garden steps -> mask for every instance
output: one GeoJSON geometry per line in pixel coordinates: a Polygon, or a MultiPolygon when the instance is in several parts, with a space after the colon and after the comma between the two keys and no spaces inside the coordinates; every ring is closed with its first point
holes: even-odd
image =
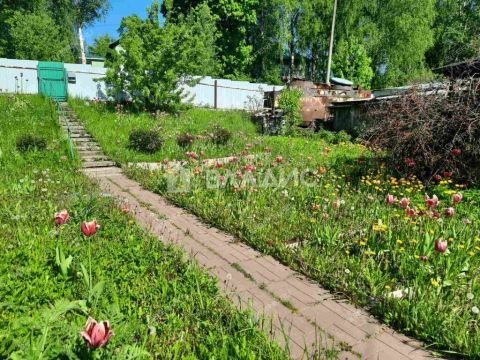
{"type": "MultiPolygon", "coordinates": [[[[263,330],[281,344],[288,343],[292,359],[308,359],[322,357],[326,349],[338,351],[337,359],[415,360],[436,358],[423,348],[421,343],[398,333],[380,323],[365,311],[337,298],[317,284],[280,263],[270,256],[266,256],[239,242],[234,237],[201,222],[198,218],[171,204],[164,198],[142,188],[140,184],[128,178],[110,161],[98,161],[109,166],[91,167],[81,170],[88,176],[98,181],[103,192],[111,194],[128,207],[139,224],[157,236],[163,242],[180,246],[203,268],[218,279],[219,288],[239,307],[253,309],[259,316],[267,319],[263,330]]],[[[85,161],[100,155],[101,151],[80,150],[79,154],[85,161]]],[[[84,166],[91,163],[87,161],[84,166]]]]}

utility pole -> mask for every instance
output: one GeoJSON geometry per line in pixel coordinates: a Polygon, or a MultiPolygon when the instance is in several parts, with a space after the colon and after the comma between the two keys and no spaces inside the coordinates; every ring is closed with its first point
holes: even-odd
{"type": "Polygon", "coordinates": [[[330,77],[332,61],[333,49],[334,40],[335,24],[336,20],[337,4],[337,0],[334,0],[334,6],[333,15],[332,26],[331,30],[330,43],[328,57],[328,61],[327,72],[326,81],[327,85],[330,85],[330,77]]]}

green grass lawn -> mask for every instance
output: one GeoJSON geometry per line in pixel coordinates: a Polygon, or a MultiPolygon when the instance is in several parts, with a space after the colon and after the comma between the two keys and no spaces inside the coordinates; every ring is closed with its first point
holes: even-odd
{"type": "Polygon", "coordinates": [[[181,250],[163,245],[161,241],[145,232],[107,196],[78,171],[77,164],[69,161],[67,143],[58,126],[54,106],[48,101],[39,97],[0,96],[0,125],[2,132],[0,145],[0,358],[23,359],[199,359],[287,359],[287,355],[258,329],[259,324],[249,313],[237,311],[219,292],[214,279],[185,260],[181,250]],[[88,316],[109,321],[115,334],[104,348],[89,352],[80,335],[88,316]],[[16,137],[28,132],[47,139],[47,150],[22,153],[15,150],[16,137]],[[79,229],[82,221],[96,219],[101,228],[87,239],[79,229]],[[70,218],[63,226],[54,226],[54,214],[63,209],[69,210],[70,218]],[[72,256],[71,264],[63,263],[63,270],[56,260],[56,249],[66,257],[72,256]]]}
{"type": "MultiPolygon", "coordinates": [[[[480,305],[480,229],[479,192],[475,189],[466,189],[447,180],[428,189],[415,178],[403,179],[392,177],[380,162],[373,159],[363,146],[346,143],[331,145],[314,138],[261,137],[254,132],[248,119],[238,116],[235,125],[231,124],[231,113],[196,109],[180,116],[179,123],[195,121],[195,114],[199,114],[196,131],[201,132],[210,125],[209,120],[240,129],[232,145],[214,147],[206,154],[206,158],[221,154],[241,156],[239,162],[224,164],[214,171],[198,161],[191,161],[184,169],[191,182],[183,184],[175,171],[168,168],[153,172],[129,168],[129,174],[147,187],[217,226],[230,232],[261,251],[272,255],[331,289],[344,294],[356,303],[367,307],[387,323],[426,342],[431,347],[465,358],[480,359],[479,309],[480,305]],[[387,205],[384,200],[388,193],[410,199],[410,207],[416,210],[417,216],[409,217],[399,204],[387,205]],[[447,217],[444,212],[452,205],[452,195],[460,190],[465,198],[454,208],[455,216],[447,217]],[[439,195],[440,205],[434,210],[426,208],[424,193],[439,195]],[[297,171],[305,177],[296,184],[293,180],[278,184],[278,179],[292,175],[297,171]],[[446,252],[435,251],[435,242],[440,239],[448,241],[446,252]],[[246,153],[262,155],[251,161],[241,155],[242,150],[246,153]],[[185,188],[186,192],[172,192],[171,183],[176,184],[175,190],[185,188]],[[272,152],[263,152],[267,146],[272,152]],[[298,247],[288,246],[297,243],[298,247]]],[[[125,116],[114,114],[100,107],[90,107],[88,119],[82,109],[79,114],[100,142],[106,141],[106,135],[97,129],[107,129],[125,116]]],[[[115,158],[122,163],[138,160],[142,155],[125,156],[124,142],[109,144],[111,154],[124,154],[115,158]]],[[[151,158],[187,159],[182,152],[168,146],[151,158]]],[[[130,115],[128,129],[145,125],[146,115],[130,115]]],[[[180,126],[173,121],[163,124],[166,133],[174,135],[180,126]]],[[[118,136],[119,130],[107,136],[118,136]]],[[[124,128],[121,137],[129,132],[124,128]]],[[[150,120],[149,126],[155,126],[155,122],[150,120]]]]}

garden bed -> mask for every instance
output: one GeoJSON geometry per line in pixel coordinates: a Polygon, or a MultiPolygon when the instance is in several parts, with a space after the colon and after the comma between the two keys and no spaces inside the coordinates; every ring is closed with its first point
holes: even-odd
{"type": "Polygon", "coordinates": [[[0,125],[4,135],[0,140],[0,215],[2,232],[0,236],[0,358],[60,358],[157,359],[189,358],[288,359],[287,355],[256,327],[261,325],[249,313],[237,311],[219,292],[214,279],[186,260],[179,249],[165,246],[156,238],[145,233],[129,215],[128,204],[119,209],[114,202],[78,171],[78,164],[69,159],[68,143],[61,134],[54,105],[39,97],[0,96],[0,125]],[[108,320],[114,334],[101,349],[89,348],[80,334],[89,315],[98,320],[108,320]],[[23,154],[15,149],[17,136],[30,133],[46,141],[46,149],[30,149],[23,154]],[[95,218],[100,228],[89,226],[81,230],[81,223],[95,218]],[[69,218],[60,213],[55,224],[55,214],[64,209],[68,210],[69,218]]]}
{"type": "MultiPolygon", "coordinates": [[[[480,332],[478,327],[480,300],[479,272],[480,254],[478,191],[446,179],[427,189],[417,178],[396,178],[388,174],[382,163],[372,159],[364,147],[350,143],[330,144],[314,138],[263,137],[253,133],[247,136],[238,136],[234,133],[234,144],[224,146],[210,145],[212,150],[200,155],[201,147],[192,150],[196,156],[166,147],[155,155],[161,158],[190,161],[180,174],[167,169],[155,171],[130,169],[129,174],[145,186],[198,215],[206,221],[230,232],[261,251],[272,255],[333,290],[368,308],[385,322],[424,341],[435,348],[467,358],[477,358],[480,353],[480,332]],[[217,154],[236,156],[237,161],[209,166],[203,164],[203,160],[217,154]],[[452,196],[459,192],[463,195],[462,201],[454,205],[452,196]],[[432,198],[437,195],[440,203],[425,202],[426,192],[432,198]],[[400,198],[409,198],[408,210],[401,206],[400,198]],[[390,205],[385,202],[387,194],[394,195],[390,205]],[[252,160],[245,157],[249,154],[261,155],[252,160]]],[[[88,110],[98,112],[97,120],[86,120],[86,124],[101,143],[104,135],[95,129],[111,127],[117,116],[99,107],[88,110]]],[[[216,120],[223,117],[221,112],[194,109],[208,115],[216,120]]],[[[145,119],[141,116],[130,116],[129,127],[135,127],[138,119],[145,119]]],[[[175,123],[166,122],[164,127],[175,134],[175,123]]],[[[250,126],[247,120],[237,119],[237,127],[250,126]]],[[[135,161],[137,155],[116,159],[125,162],[135,161]]],[[[119,143],[117,149],[109,151],[112,156],[123,151],[119,143]]],[[[202,127],[210,125],[204,120],[198,120],[202,127]]]]}

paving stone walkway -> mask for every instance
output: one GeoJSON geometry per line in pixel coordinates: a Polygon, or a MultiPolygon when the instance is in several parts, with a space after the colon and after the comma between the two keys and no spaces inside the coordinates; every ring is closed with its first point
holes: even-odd
{"type": "Polygon", "coordinates": [[[262,254],[239,242],[233,237],[203,223],[196,217],[171,204],[162,197],[144,189],[136,182],[126,177],[121,170],[102,153],[100,148],[76,119],[75,115],[65,103],[60,106],[60,121],[63,127],[70,130],[78,151],[84,162],[84,173],[97,180],[102,190],[117,198],[122,203],[127,203],[138,223],[166,243],[173,243],[184,248],[186,252],[211,274],[217,277],[220,288],[239,308],[251,307],[260,316],[264,316],[266,320],[265,330],[283,346],[287,345],[293,359],[323,359],[326,349],[338,351],[337,359],[383,359],[387,360],[430,359],[435,358],[423,348],[421,343],[398,333],[381,324],[363,310],[356,308],[347,302],[336,299],[326,290],[268,256],[262,254]]]}

